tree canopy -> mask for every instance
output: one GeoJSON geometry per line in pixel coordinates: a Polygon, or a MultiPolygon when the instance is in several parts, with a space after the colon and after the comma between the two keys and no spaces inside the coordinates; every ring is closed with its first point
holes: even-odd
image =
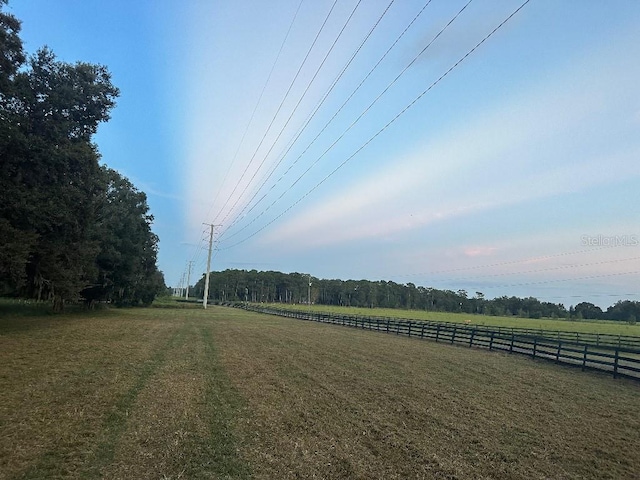
{"type": "MultiPolygon", "coordinates": [[[[286,303],[332,305],[348,306],[366,308],[393,308],[523,317],[540,318],[606,319],[633,322],[640,317],[640,302],[619,301],[604,312],[598,307],[586,301],[567,310],[563,304],[542,301],[533,297],[524,298],[503,296],[487,300],[482,292],[476,292],[472,297],[464,290],[441,290],[429,287],[417,286],[412,283],[402,284],[389,281],[319,279],[305,274],[270,271],[225,270],[220,272],[211,272],[209,295],[210,300],[221,303],[242,302],[286,303]]],[[[204,290],[204,276],[189,291],[196,297],[202,298],[204,290]]]]}
{"type": "Polygon", "coordinates": [[[108,120],[119,94],[106,67],[82,62],[71,64],[58,60],[53,52],[45,46],[27,59],[19,35],[21,22],[1,9],[7,0],[0,0],[0,157],[2,164],[0,179],[0,293],[51,300],[58,311],[67,301],[88,300],[109,300],[124,304],[149,303],[164,282],[155,265],[158,239],[151,230],[152,216],[148,214],[146,196],[118,173],[99,164],[100,154],[92,139],[100,123],[108,120]]]}

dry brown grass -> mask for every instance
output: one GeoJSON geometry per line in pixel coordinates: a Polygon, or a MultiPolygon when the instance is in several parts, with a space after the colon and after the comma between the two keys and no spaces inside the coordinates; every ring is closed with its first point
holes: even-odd
{"type": "Polygon", "coordinates": [[[247,456],[255,467],[255,478],[527,478],[635,478],[640,469],[640,389],[637,384],[517,357],[326,325],[269,317],[258,318],[234,312],[214,326],[224,364],[235,386],[248,401],[242,429],[247,456]]]}
{"type": "Polygon", "coordinates": [[[215,353],[190,311],[129,310],[82,316],[28,319],[26,328],[17,328],[14,319],[0,320],[0,350],[3,354],[3,362],[0,366],[0,425],[3,431],[0,446],[0,478],[231,478],[246,478],[247,467],[238,460],[230,429],[230,416],[236,409],[223,406],[234,398],[225,375],[214,375],[218,370],[215,353]]]}
{"type": "Polygon", "coordinates": [[[640,468],[640,384],[518,357],[340,327],[259,315],[231,309],[211,308],[206,311],[157,309],[113,311],[83,316],[0,319],[0,479],[37,478],[263,478],[470,478],[635,478],[640,468]]]}

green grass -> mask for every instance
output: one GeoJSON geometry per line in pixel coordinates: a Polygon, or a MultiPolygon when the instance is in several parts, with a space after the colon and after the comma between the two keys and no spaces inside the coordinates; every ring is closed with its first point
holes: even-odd
{"type": "Polygon", "coordinates": [[[196,310],[116,309],[104,312],[29,318],[4,316],[0,320],[0,350],[4,354],[0,372],[0,428],[3,433],[0,448],[0,479],[89,478],[247,478],[248,466],[236,452],[232,425],[233,415],[238,408],[238,398],[211,345],[211,322],[202,323],[196,310]],[[28,321],[30,328],[15,329],[16,320],[28,321]]]}
{"type": "Polygon", "coordinates": [[[305,322],[214,306],[208,309],[131,309],[56,316],[4,316],[0,318],[0,479],[103,478],[229,478],[284,479],[293,478],[476,478],[569,479],[634,478],[640,469],[640,417],[638,413],[639,383],[499,353],[452,346],[324,324],[305,322]],[[15,328],[23,320],[30,328],[15,328]]]}
{"type": "MultiPolygon", "coordinates": [[[[640,336],[640,324],[633,325],[623,322],[588,320],[574,320],[543,318],[539,319],[522,318],[513,316],[496,316],[443,312],[435,312],[419,310],[386,309],[380,308],[365,308],[319,305],[311,305],[312,311],[342,314],[379,316],[423,320],[447,322],[466,323],[504,327],[530,328],[559,331],[568,331],[584,333],[593,333],[640,336]]],[[[290,309],[301,311],[308,311],[310,306],[304,305],[272,304],[270,306],[275,308],[290,309]]]]}

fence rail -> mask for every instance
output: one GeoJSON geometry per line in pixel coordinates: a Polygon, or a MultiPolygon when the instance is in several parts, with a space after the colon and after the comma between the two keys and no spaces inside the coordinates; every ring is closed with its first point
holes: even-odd
{"type": "Polygon", "coordinates": [[[327,323],[417,338],[519,354],[563,364],[579,367],[583,370],[597,370],[613,374],[614,378],[620,376],[640,380],[640,350],[626,346],[617,346],[612,344],[581,342],[582,338],[572,335],[569,339],[552,332],[553,336],[547,337],[540,335],[541,330],[523,329],[507,329],[496,327],[472,325],[448,322],[435,322],[382,317],[374,317],[298,311],[242,304],[241,308],[262,313],[318,322],[327,323]]]}

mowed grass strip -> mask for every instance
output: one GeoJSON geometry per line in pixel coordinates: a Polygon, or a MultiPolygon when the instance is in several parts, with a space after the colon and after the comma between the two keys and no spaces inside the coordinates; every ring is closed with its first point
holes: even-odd
{"type": "Polygon", "coordinates": [[[0,447],[0,478],[243,478],[247,476],[247,466],[239,459],[231,430],[231,421],[238,399],[229,386],[228,378],[222,374],[213,350],[197,315],[201,312],[150,309],[146,310],[120,310],[94,315],[29,319],[29,328],[16,330],[15,319],[0,319],[0,348],[4,357],[0,369],[0,426],[3,432],[0,447]]]}
{"type": "Polygon", "coordinates": [[[387,478],[604,479],[636,478],[640,468],[640,385],[631,381],[621,380],[516,356],[404,338],[374,332],[263,315],[229,309],[221,312],[213,327],[221,358],[237,390],[245,397],[246,407],[238,426],[245,455],[253,464],[253,478],[387,478]]]}

